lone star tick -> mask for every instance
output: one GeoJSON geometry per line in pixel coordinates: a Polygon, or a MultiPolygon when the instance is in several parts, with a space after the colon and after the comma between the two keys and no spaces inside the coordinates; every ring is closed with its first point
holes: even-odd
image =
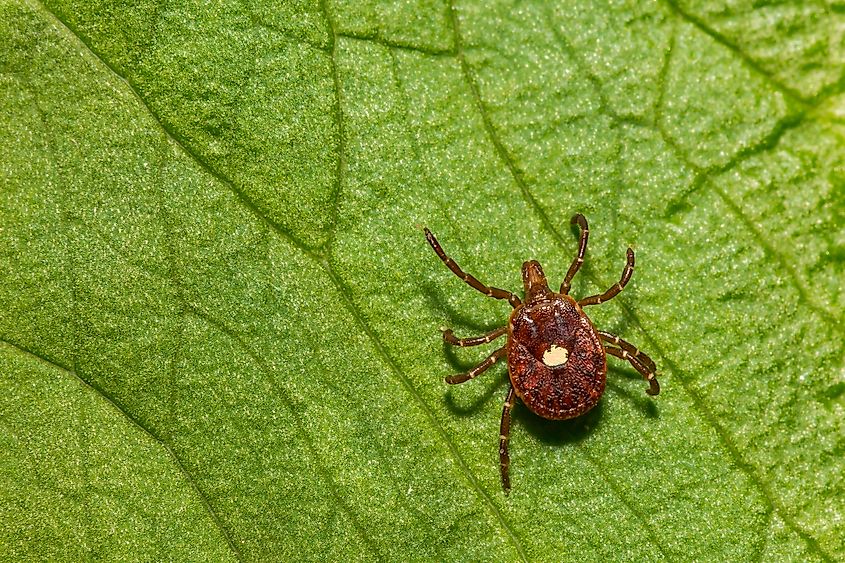
{"type": "Polygon", "coordinates": [[[579,251],[568,270],[558,293],[552,292],[540,264],[533,260],[525,262],[522,267],[525,302],[511,292],[485,285],[471,275],[464,272],[444,251],[430,230],[424,229],[427,240],[437,255],[452,272],[472,287],[490,297],[507,300],[513,308],[508,324],[481,336],[459,339],[449,329],[443,332],[443,339],[451,345],[466,347],[488,343],[507,333],[507,343],[466,373],[446,377],[447,384],[459,384],[475,378],[503,358],[507,358],[510,383],[504,403],[500,428],[499,449],[502,485],[506,494],[510,489],[508,444],[510,429],[510,413],[516,396],[534,413],[546,419],[557,420],[571,419],[587,412],[597,404],[605,390],[608,354],[628,361],[649,383],[648,395],[659,395],[655,362],[633,345],[610,333],[597,330],[584,312],[583,307],[601,304],[618,295],[631,278],[634,267],[634,251],[627,248],[627,261],[620,280],[604,293],[577,300],[568,295],[573,278],[583,263],[589,234],[587,222],[583,215],[577,213],[570,221],[580,227],[579,251]]]}

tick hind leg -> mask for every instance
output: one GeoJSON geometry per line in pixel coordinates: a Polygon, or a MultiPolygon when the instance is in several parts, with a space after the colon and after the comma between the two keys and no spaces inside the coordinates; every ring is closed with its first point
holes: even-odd
{"type": "Polygon", "coordinates": [[[481,336],[461,339],[455,337],[451,329],[447,329],[443,331],[443,340],[454,346],[465,347],[475,346],[488,343],[505,334],[507,330],[507,327],[501,327],[481,336]]]}
{"type": "Polygon", "coordinates": [[[445,378],[446,383],[451,384],[459,384],[467,381],[473,379],[487,370],[500,360],[506,356],[506,348],[504,347],[495,351],[483,361],[472,369],[465,373],[452,375],[445,378]]]}
{"type": "Polygon", "coordinates": [[[640,361],[644,366],[654,372],[656,372],[656,366],[654,362],[650,357],[628,342],[611,333],[604,331],[597,331],[601,339],[607,342],[611,343],[628,352],[629,355],[640,361]]]}
{"type": "Polygon", "coordinates": [[[509,385],[509,389],[504,402],[500,426],[499,449],[501,478],[502,484],[505,494],[508,494],[510,489],[509,468],[510,461],[508,447],[510,428],[511,409],[515,398],[515,390],[513,385],[509,385]]]}
{"type": "Polygon", "coordinates": [[[427,240],[437,255],[453,273],[473,288],[486,295],[493,298],[507,300],[514,308],[520,305],[521,301],[517,296],[510,292],[498,288],[486,286],[470,274],[465,273],[457,264],[455,261],[446,254],[433,234],[429,229],[424,228],[425,235],[427,240]]]}
{"type": "Polygon", "coordinates": [[[626,265],[620,280],[609,289],[602,294],[595,295],[579,300],[578,303],[582,307],[590,305],[596,305],[610,300],[621,292],[630,279],[633,273],[635,261],[634,252],[631,248],[628,248],[626,265]]]}
{"type": "Polygon", "coordinates": [[[619,346],[619,348],[612,346],[606,346],[607,353],[614,356],[628,361],[643,377],[649,383],[650,387],[646,390],[647,394],[654,396],[658,395],[660,391],[659,381],[656,378],[656,366],[652,359],[631,344],[610,333],[599,331],[600,338],[605,341],[619,346]]]}

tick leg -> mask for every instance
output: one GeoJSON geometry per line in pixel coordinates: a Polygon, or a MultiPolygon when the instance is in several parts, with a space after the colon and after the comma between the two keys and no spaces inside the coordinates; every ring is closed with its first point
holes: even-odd
{"type": "Polygon", "coordinates": [[[639,360],[645,367],[653,372],[656,372],[656,365],[652,359],[633,345],[613,334],[599,330],[598,333],[601,339],[618,346],[629,353],[634,358],[639,360]]]}
{"type": "Polygon", "coordinates": [[[498,288],[486,286],[470,274],[463,272],[456,262],[448,256],[446,254],[435,237],[428,228],[424,228],[425,235],[429,243],[437,255],[455,275],[472,287],[490,297],[507,300],[514,308],[520,305],[521,301],[517,296],[510,292],[498,288]]]}
{"type": "Polygon", "coordinates": [[[452,375],[445,378],[446,383],[451,384],[457,384],[465,382],[476,377],[488,369],[501,359],[506,356],[506,349],[504,347],[495,351],[483,361],[472,369],[465,373],[452,375]]]}
{"type": "Polygon", "coordinates": [[[464,347],[476,346],[482,344],[488,343],[506,333],[508,327],[501,327],[481,336],[462,339],[459,339],[455,337],[452,330],[448,329],[443,332],[443,339],[448,343],[455,346],[464,347]]]}
{"type": "Polygon", "coordinates": [[[581,230],[578,253],[577,256],[570,265],[560,289],[560,293],[567,295],[571,287],[571,281],[583,263],[589,234],[588,224],[585,218],[582,214],[578,213],[570,221],[571,224],[578,224],[581,230]]]}
{"type": "Polygon", "coordinates": [[[627,261],[620,280],[609,289],[600,295],[595,295],[579,300],[578,303],[581,306],[596,305],[608,301],[620,293],[632,276],[634,267],[634,253],[632,249],[628,247],[627,252],[627,261]]]}
{"type": "Polygon", "coordinates": [[[607,353],[628,361],[649,383],[650,388],[645,392],[652,396],[659,395],[660,389],[654,370],[648,368],[642,363],[641,359],[636,358],[624,349],[616,348],[609,346],[606,349],[607,353]]]}
{"type": "Polygon", "coordinates": [[[510,489],[509,469],[510,457],[509,459],[508,445],[510,430],[510,415],[515,395],[515,391],[513,385],[509,385],[509,389],[505,399],[500,426],[499,449],[500,465],[502,485],[506,496],[510,489]]]}

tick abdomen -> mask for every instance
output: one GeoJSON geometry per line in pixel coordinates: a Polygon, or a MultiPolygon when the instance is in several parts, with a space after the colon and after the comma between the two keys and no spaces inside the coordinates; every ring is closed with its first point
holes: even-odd
{"type": "Polygon", "coordinates": [[[569,295],[553,294],[549,298],[525,304],[513,310],[509,327],[507,349],[510,378],[518,397],[535,413],[545,418],[561,420],[576,417],[590,410],[599,400],[604,391],[606,378],[606,360],[605,351],[598,334],[592,324],[574,300],[569,295]]]}

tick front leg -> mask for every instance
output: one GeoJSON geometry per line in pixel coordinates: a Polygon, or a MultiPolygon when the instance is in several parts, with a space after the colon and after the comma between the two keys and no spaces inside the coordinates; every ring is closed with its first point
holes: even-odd
{"type": "Polygon", "coordinates": [[[476,377],[494,365],[499,360],[506,356],[506,348],[504,347],[495,351],[482,362],[467,372],[446,377],[445,381],[449,384],[460,384],[476,377]]]}
{"type": "Polygon", "coordinates": [[[660,387],[653,369],[649,369],[643,364],[641,359],[638,359],[624,349],[607,346],[606,349],[607,353],[627,361],[649,382],[650,388],[645,392],[652,396],[658,395],[660,391],[660,387]]]}
{"type": "Polygon", "coordinates": [[[571,264],[566,274],[560,289],[560,293],[567,295],[571,287],[571,281],[583,263],[589,235],[589,230],[587,222],[585,218],[582,214],[578,213],[570,221],[571,224],[578,224],[581,231],[580,237],[578,254],[571,264]]]}
{"type": "Polygon", "coordinates": [[[512,406],[515,399],[515,391],[513,385],[509,385],[509,389],[505,399],[500,426],[499,451],[501,476],[502,485],[506,496],[510,491],[509,467],[510,461],[508,449],[508,445],[510,430],[510,415],[512,406]]]}
{"type": "Polygon", "coordinates": [[[596,305],[610,300],[621,292],[632,276],[635,262],[634,251],[628,247],[626,265],[623,271],[620,281],[615,284],[609,289],[602,294],[598,295],[594,295],[577,301],[580,306],[596,305]]]}
{"type": "Polygon", "coordinates": [[[482,344],[488,343],[506,333],[508,327],[501,327],[481,336],[462,339],[457,339],[450,328],[443,331],[443,339],[448,343],[455,346],[464,347],[476,346],[482,344]]]}
{"type": "Polygon", "coordinates": [[[473,288],[486,295],[493,298],[506,300],[515,308],[521,304],[521,300],[517,296],[510,292],[494,287],[487,286],[471,275],[463,271],[454,260],[445,253],[434,235],[428,228],[424,228],[425,235],[427,240],[437,255],[453,273],[473,288]]]}

